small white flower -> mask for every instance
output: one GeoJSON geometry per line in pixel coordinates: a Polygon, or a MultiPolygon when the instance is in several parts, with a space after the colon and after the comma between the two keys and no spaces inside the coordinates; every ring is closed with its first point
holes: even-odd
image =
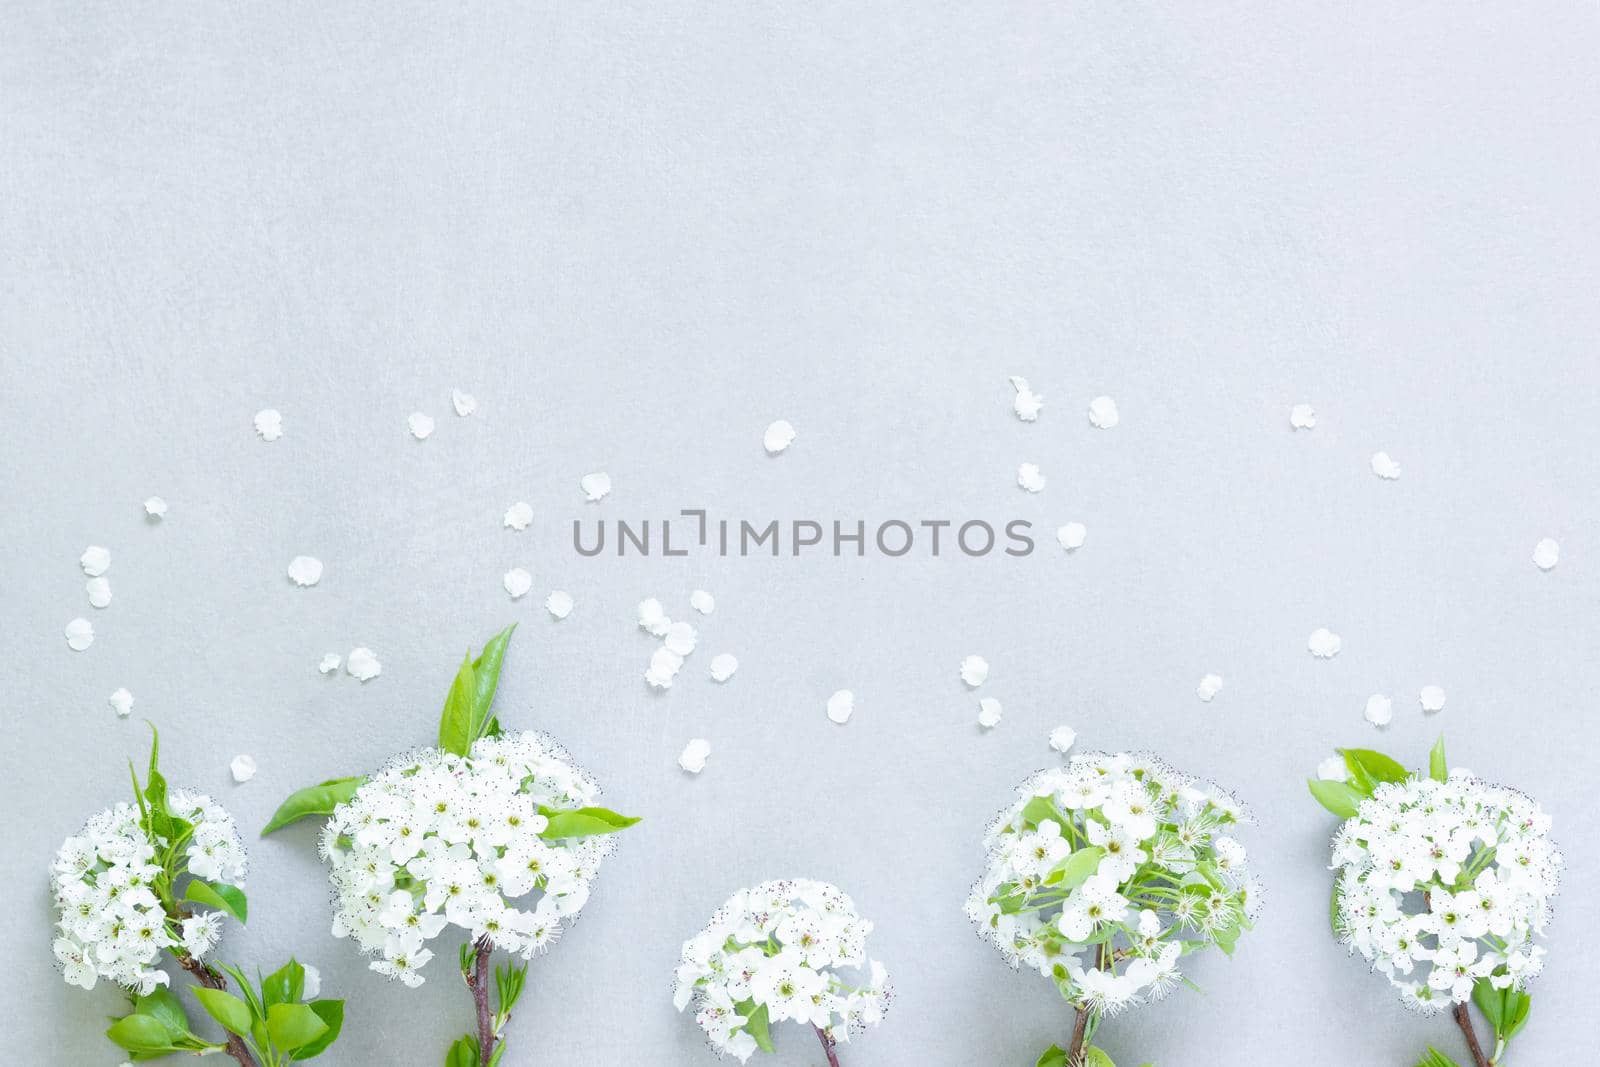
{"type": "Polygon", "coordinates": [[[1053,729],[1049,736],[1049,744],[1052,749],[1061,754],[1067,753],[1075,744],[1077,737],[1076,731],[1068,726],[1062,725],[1053,729]]]}
{"type": "Polygon", "coordinates": [[[732,654],[719,654],[712,659],[710,665],[710,675],[714,681],[721,683],[731,678],[738,668],[738,660],[732,654]]]}
{"type": "Polygon", "coordinates": [[[150,496],[142,503],[147,517],[159,520],[167,514],[168,506],[164,499],[158,496],[150,496]]]}
{"type": "Polygon", "coordinates": [[[1308,639],[1308,650],[1317,658],[1327,659],[1335,656],[1342,650],[1342,640],[1339,635],[1333,633],[1325,628],[1319,628],[1312,632],[1308,639]]]}
{"type": "Polygon", "coordinates": [[[715,609],[715,600],[712,594],[702,589],[698,589],[693,591],[690,597],[690,604],[693,609],[703,615],[710,615],[715,609]]]}
{"type": "Polygon", "coordinates": [[[699,774],[704,770],[710,751],[710,744],[706,739],[696,738],[688,742],[679,757],[678,764],[683,771],[693,774],[699,774]]]}
{"type": "Polygon", "coordinates": [[[93,625],[86,619],[80,617],[72,620],[65,627],[64,634],[69,647],[74,651],[82,651],[87,649],[92,643],[94,639],[93,625]]]}
{"type": "Polygon", "coordinates": [[[1535,547],[1532,559],[1536,566],[1543,571],[1548,571],[1555,567],[1559,561],[1560,553],[1560,547],[1558,542],[1550,538],[1544,538],[1539,541],[1535,547]]]}
{"type": "Polygon", "coordinates": [[[135,698],[127,688],[119,688],[110,695],[108,701],[109,705],[113,708],[118,716],[125,718],[130,715],[135,698]]]}
{"type": "Polygon", "coordinates": [[[1024,463],[1019,466],[1017,476],[1017,484],[1025,490],[1031,493],[1038,493],[1045,487],[1046,481],[1039,468],[1036,464],[1024,463]]]}
{"type": "Polygon", "coordinates": [[[106,608],[112,601],[112,591],[108,578],[101,576],[87,579],[85,587],[88,600],[92,607],[99,609],[106,608]]]}
{"type": "Polygon", "coordinates": [[[826,707],[827,716],[832,722],[842,725],[848,722],[854,712],[854,700],[853,693],[848,690],[838,690],[828,699],[826,707]]]}
{"type": "Polygon", "coordinates": [[[979,702],[979,710],[978,721],[981,727],[988,729],[992,729],[1000,723],[1003,710],[1001,702],[994,698],[982,698],[979,702]]]}
{"type": "Polygon", "coordinates": [[[509,596],[513,599],[519,599],[531,590],[532,582],[532,576],[527,570],[517,567],[506,572],[503,577],[503,585],[509,596]]]}
{"type": "Polygon", "coordinates": [[[230,774],[236,783],[244,783],[253,778],[257,770],[256,762],[251,756],[242,754],[236,756],[230,763],[230,774]]]}
{"type": "Polygon", "coordinates": [[[1374,694],[1368,698],[1364,713],[1365,719],[1370,723],[1381,728],[1387,726],[1391,723],[1393,716],[1392,699],[1382,694],[1374,694]]]}
{"type": "Polygon", "coordinates": [[[257,412],[253,419],[255,431],[264,442],[274,442],[282,436],[282,416],[276,409],[264,409],[257,412]]]}
{"type": "Polygon", "coordinates": [[[287,572],[288,576],[297,586],[304,587],[314,586],[319,582],[323,572],[323,565],[319,559],[307,556],[301,555],[293,558],[288,566],[287,572]]]}
{"type": "Polygon", "coordinates": [[[989,665],[983,657],[976,655],[969,655],[962,660],[959,673],[962,681],[969,687],[976,688],[985,682],[989,673],[989,665]]]}
{"type": "Polygon", "coordinates": [[[763,447],[770,455],[776,455],[786,450],[793,442],[797,436],[795,428],[787,420],[777,420],[768,425],[763,436],[763,447]]]}
{"type": "Polygon", "coordinates": [[[85,549],[80,559],[80,564],[85,575],[89,577],[98,577],[104,574],[109,568],[111,561],[110,551],[101,546],[91,546],[85,549]]]}
{"type": "Polygon", "coordinates": [[[1300,403],[1294,405],[1291,409],[1289,419],[1292,428],[1296,430],[1310,430],[1316,426],[1317,420],[1314,408],[1310,404],[1300,403]]]}
{"type": "Polygon", "coordinates": [[[477,402],[474,396],[457,388],[452,390],[452,405],[458,417],[466,417],[472,415],[477,407],[477,402]]]}
{"type": "Polygon", "coordinates": [[[1059,544],[1065,551],[1072,552],[1082,547],[1086,539],[1086,528],[1084,524],[1076,522],[1070,522],[1058,528],[1056,536],[1059,544]]]}
{"type": "Polygon", "coordinates": [[[574,598],[568,593],[557,589],[548,595],[545,602],[546,609],[555,619],[562,620],[569,616],[574,607],[574,598]]]}
{"type": "Polygon", "coordinates": [[[318,665],[318,669],[320,673],[327,675],[337,671],[341,664],[342,660],[340,655],[330,652],[323,656],[318,665]]]}
{"type": "Polygon", "coordinates": [[[525,530],[532,520],[534,512],[529,504],[519,501],[507,508],[503,521],[504,527],[519,531],[525,530]]]}
{"type": "Polygon", "coordinates": [[[1420,705],[1425,712],[1434,713],[1442,710],[1446,702],[1446,693],[1440,686],[1430,685],[1422,688],[1419,698],[1420,705]]]}
{"type": "Polygon", "coordinates": [[[1223,680],[1221,676],[1214,673],[1208,673],[1201,680],[1197,688],[1197,696],[1204,702],[1209,702],[1223,689],[1223,680]]]}
{"type": "Polygon", "coordinates": [[[602,471],[584,475],[580,480],[580,489],[584,494],[587,502],[596,502],[608,495],[612,489],[612,482],[608,473],[602,471]]]}
{"type": "Polygon", "coordinates": [[[365,647],[357,647],[350,652],[346,659],[346,672],[364,683],[378,676],[381,672],[381,664],[373,651],[365,647]]]}
{"type": "Polygon", "coordinates": [[[1397,480],[1401,474],[1401,466],[1385,452],[1380,451],[1373,454],[1370,461],[1370,465],[1374,474],[1385,480],[1397,480]]]}
{"type": "Polygon", "coordinates": [[[1015,391],[1013,406],[1017,418],[1026,422],[1035,422],[1044,403],[1044,396],[1033,392],[1026,379],[1018,376],[1011,376],[1009,380],[1015,391]]]}
{"type": "Polygon", "coordinates": [[[433,417],[421,412],[417,412],[410,415],[407,420],[407,425],[410,432],[416,440],[421,441],[429,437],[435,428],[433,417]]]}
{"type": "Polygon", "coordinates": [[[1107,429],[1115,427],[1120,420],[1119,412],[1113,399],[1108,396],[1100,396],[1092,400],[1089,407],[1089,420],[1096,428],[1107,429]]]}

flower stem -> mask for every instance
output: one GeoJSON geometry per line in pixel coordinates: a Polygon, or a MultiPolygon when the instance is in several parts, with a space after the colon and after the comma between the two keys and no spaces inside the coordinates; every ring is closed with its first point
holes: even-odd
{"type": "MultiPolygon", "coordinates": [[[[184,954],[177,957],[181,966],[187,971],[203,986],[220,991],[228,989],[226,980],[211,967],[190,955],[184,954]]],[[[241,1067],[258,1067],[257,1062],[245,1044],[242,1038],[230,1032],[227,1036],[226,1048],[229,1055],[233,1057],[241,1067]]]]}
{"type": "Polygon", "coordinates": [[[822,1045],[830,1067],[840,1067],[840,1062],[837,1056],[835,1044],[822,1028],[813,1026],[822,1045]]]}
{"type": "Polygon", "coordinates": [[[478,938],[475,947],[476,952],[473,972],[468,981],[475,1003],[479,1050],[479,1063],[488,1065],[494,1052],[497,1039],[492,1010],[489,1003],[489,965],[493,947],[488,936],[478,938]]]}
{"type": "Polygon", "coordinates": [[[1493,1063],[1484,1053],[1474,1029],[1467,1005],[1463,1002],[1455,1004],[1453,1011],[1453,1017],[1465,1037],[1471,1053],[1475,1067],[1493,1067],[1493,1063]]]}

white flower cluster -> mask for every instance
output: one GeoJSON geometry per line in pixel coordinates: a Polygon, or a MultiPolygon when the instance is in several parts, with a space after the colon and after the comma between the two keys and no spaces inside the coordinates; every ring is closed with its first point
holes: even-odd
{"type": "MultiPolygon", "coordinates": [[[[168,916],[156,889],[164,870],[157,858],[157,846],[141,826],[139,808],[122,802],[92,817],[79,834],[64,841],[52,865],[52,892],[59,919],[53,950],[68,983],[90,990],[102,976],[144,996],[169,982],[169,976],[156,967],[162,950],[170,948],[200,958],[220,940],[223,914],[215,911],[198,912],[178,921],[168,916]]],[[[232,816],[207,796],[175,790],[167,800],[172,814],[194,826],[184,853],[188,872],[197,878],[243,887],[246,855],[232,816]]]]}
{"type": "Polygon", "coordinates": [[[1018,788],[1018,799],[1000,814],[987,833],[988,863],[967,901],[966,913],[1013,967],[1024,965],[1055,981],[1064,998],[1106,1016],[1162,996],[1183,981],[1177,965],[1183,955],[1214,944],[1228,951],[1252,919],[1259,889],[1245,867],[1245,849],[1230,833],[1245,817],[1234,799],[1214,787],[1183,776],[1153,759],[1128,754],[1074,756],[1065,767],[1038,773],[1018,788]]]}
{"type": "Polygon", "coordinates": [[[560,936],[562,919],[575,917],[587,901],[590,885],[611,845],[608,836],[553,839],[541,838],[549,823],[543,811],[589,806],[599,796],[599,786],[570,762],[566,752],[544,735],[528,732],[480,739],[466,758],[433,747],[407,754],[370,779],[326,823],[321,842],[335,892],[334,935],[353,938],[365,952],[382,954],[370,967],[414,987],[423,983],[419,970],[434,956],[424,945],[451,924],[525,959],[548,948],[560,936]]]}
{"type": "Polygon", "coordinates": [[[1515,791],[1457,773],[1444,783],[1427,778],[1380,784],[1341,827],[1333,840],[1332,865],[1337,871],[1337,929],[1343,942],[1387,977],[1411,1007],[1430,1013],[1467,1000],[1477,979],[1488,977],[1495,988],[1520,987],[1541,969],[1545,950],[1533,942],[1546,926],[1564,862],[1547,834],[1552,820],[1534,801],[1515,791]]]}
{"type": "Polygon", "coordinates": [[[847,1041],[851,1030],[877,1024],[885,1013],[889,996],[886,971],[881,963],[865,959],[865,940],[874,925],[857,913],[849,897],[832,884],[804,879],[771,881],[737,893],[716,912],[707,928],[683,945],[674,1001],[680,1012],[694,1002],[698,1021],[715,1050],[733,1054],[743,1063],[764,1043],[769,1025],[788,1019],[817,1026],[833,1044],[847,1041]],[[838,967],[859,968],[869,968],[865,986],[851,985],[835,971],[838,967]]]}

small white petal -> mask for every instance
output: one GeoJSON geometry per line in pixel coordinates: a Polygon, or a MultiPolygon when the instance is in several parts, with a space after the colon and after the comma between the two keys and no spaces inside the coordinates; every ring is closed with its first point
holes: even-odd
{"type": "Polygon", "coordinates": [[[1392,701],[1388,696],[1381,694],[1374,694],[1367,699],[1364,716],[1367,721],[1375,726],[1382,727],[1389,725],[1393,717],[1392,701]]]}
{"type": "Polygon", "coordinates": [[[1420,705],[1425,712],[1431,713],[1441,711],[1446,703],[1446,693],[1440,686],[1430,685],[1422,688],[1419,698],[1420,705]]]}
{"type": "Polygon", "coordinates": [[[1045,399],[1043,395],[1033,392],[1026,379],[1019,376],[1011,376],[1009,380],[1016,393],[1013,402],[1013,408],[1016,415],[1021,421],[1030,422],[1036,421],[1045,399]]]}
{"type": "Polygon", "coordinates": [[[1315,410],[1310,404],[1300,403],[1294,405],[1291,409],[1289,418],[1291,426],[1297,430],[1308,430],[1314,428],[1317,422],[1315,410]]]}
{"type": "Polygon", "coordinates": [[[768,453],[775,455],[784,451],[793,443],[797,435],[795,428],[787,420],[778,420],[773,422],[766,428],[763,438],[763,446],[768,453]]]}
{"type": "Polygon", "coordinates": [[[1401,475],[1401,466],[1385,452],[1380,451],[1373,454],[1370,461],[1370,465],[1374,474],[1385,480],[1397,480],[1401,475]]]}
{"type": "Polygon", "coordinates": [[[671,625],[671,619],[665,615],[661,602],[654,598],[650,598],[640,602],[637,609],[638,623],[640,627],[655,636],[660,637],[664,636],[671,625]]]}
{"type": "Polygon", "coordinates": [[[1057,539],[1062,548],[1070,552],[1075,551],[1085,543],[1086,537],[1086,528],[1084,524],[1076,522],[1070,522],[1058,528],[1057,533],[1057,539]]]}
{"type": "Polygon", "coordinates": [[[91,606],[100,609],[107,607],[112,599],[112,593],[109,581],[106,577],[101,576],[88,579],[86,583],[86,593],[91,606]]]}
{"type": "Polygon", "coordinates": [[[719,654],[712,659],[710,665],[710,674],[713,680],[720,683],[728,681],[738,669],[738,660],[732,654],[719,654]]]}
{"type": "Polygon", "coordinates": [[[1214,673],[1207,673],[1201,680],[1197,688],[1197,695],[1203,702],[1209,702],[1223,689],[1223,680],[1221,676],[1214,673]]]}
{"type": "Polygon", "coordinates": [[[435,424],[432,417],[424,413],[416,412],[409,416],[407,420],[407,426],[412,435],[419,441],[424,440],[433,432],[435,424]]]}
{"type": "Polygon", "coordinates": [[[580,487],[585,496],[586,501],[593,502],[600,500],[611,492],[612,484],[609,474],[605,472],[594,472],[583,476],[580,480],[580,487]]]}
{"type": "Polygon", "coordinates": [[[80,562],[83,572],[90,577],[97,577],[104,574],[110,565],[111,559],[110,553],[106,548],[99,546],[88,546],[80,558],[80,562]]]}
{"type": "Polygon", "coordinates": [[[708,591],[698,589],[693,591],[690,597],[690,605],[696,611],[704,615],[710,615],[715,609],[715,599],[708,591]]]}
{"type": "Polygon", "coordinates": [[[1108,396],[1100,396],[1092,400],[1089,407],[1089,420],[1096,428],[1107,429],[1115,427],[1120,420],[1119,412],[1113,399],[1108,396]]]}
{"type": "Polygon", "coordinates": [[[1317,777],[1321,780],[1342,782],[1348,780],[1348,767],[1342,756],[1333,756],[1325,759],[1318,764],[1317,771],[1317,777]]]}
{"type": "Polygon", "coordinates": [[[1326,659],[1336,655],[1342,650],[1342,640],[1339,635],[1333,633],[1325,628],[1319,628],[1310,634],[1308,641],[1308,649],[1315,657],[1326,659]]]}
{"type": "Polygon", "coordinates": [[[375,654],[369,648],[359,647],[352,650],[346,658],[345,668],[348,674],[364,683],[378,676],[381,672],[381,664],[375,654]]]}
{"type": "Polygon", "coordinates": [[[691,740],[683,749],[678,761],[680,768],[687,773],[698,774],[704,770],[710,751],[710,746],[708,740],[701,738],[691,740]]]}
{"type": "Polygon", "coordinates": [[[262,440],[268,442],[274,442],[282,436],[282,416],[276,409],[263,409],[254,415],[254,423],[255,431],[262,440]]]}
{"type": "Polygon", "coordinates": [[[1041,492],[1047,481],[1036,464],[1024,463],[1019,466],[1017,476],[1017,484],[1025,490],[1031,493],[1041,492]]]}
{"type": "Polygon", "coordinates": [[[128,717],[131,713],[135,698],[127,688],[119,688],[110,695],[108,702],[119,717],[128,717]]]}
{"type": "Polygon", "coordinates": [[[531,590],[532,578],[529,572],[519,567],[506,572],[503,577],[503,586],[512,599],[519,599],[531,590]]]}
{"type": "Polygon", "coordinates": [[[568,592],[557,590],[552,592],[546,597],[545,606],[548,612],[555,618],[559,620],[567,618],[570,614],[574,607],[574,599],[568,592]]]}
{"type": "Polygon", "coordinates": [[[243,783],[248,781],[256,775],[257,767],[255,760],[250,755],[238,755],[230,762],[230,772],[233,779],[236,783],[243,783]]]}
{"type": "Polygon", "coordinates": [[[666,647],[655,649],[645,675],[646,681],[652,686],[659,689],[669,688],[684,662],[682,657],[666,647]]]}
{"type": "Polygon", "coordinates": [[[474,413],[477,407],[477,402],[474,396],[459,389],[452,389],[452,402],[454,409],[458,416],[463,417],[469,416],[474,413]]]}
{"type": "Polygon", "coordinates": [[[294,557],[287,570],[288,577],[298,586],[307,587],[315,585],[319,582],[323,572],[323,565],[319,559],[302,555],[294,557]]]}
{"type": "Polygon", "coordinates": [[[854,700],[853,693],[848,690],[838,690],[827,701],[826,710],[827,716],[832,722],[842,725],[848,722],[854,711],[854,700]]]}
{"type": "Polygon", "coordinates": [[[320,993],[320,972],[317,967],[310,964],[301,964],[304,973],[302,998],[304,1002],[309,1002],[317,998],[320,993]]]}
{"type": "Polygon", "coordinates": [[[1049,744],[1051,748],[1059,753],[1065,754],[1072,748],[1076,741],[1077,735],[1074,729],[1065,725],[1061,725],[1052,730],[1049,736],[1049,744]]]}
{"type": "Polygon", "coordinates": [[[1543,571],[1549,571],[1559,563],[1560,550],[1559,543],[1553,539],[1543,538],[1536,544],[1532,559],[1536,566],[1543,571]]]}
{"type": "Polygon", "coordinates": [[[984,683],[988,676],[989,670],[989,665],[983,657],[976,655],[969,655],[962,660],[960,667],[960,676],[963,682],[970,687],[976,688],[984,683]]]}
{"type": "Polygon", "coordinates": [[[525,502],[517,502],[506,509],[503,521],[504,527],[519,531],[525,530],[532,520],[533,516],[533,511],[530,505],[525,502]]]}
{"type": "Polygon", "coordinates": [[[979,712],[978,719],[979,725],[985,729],[991,729],[997,726],[1001,720],[1002,714],[1002,706],[1000,700],[993,698],[982,698],[979,702],[979,712]]]}
{"type": "Polygon", "coordinates": [[[164,499],[158,496],[151,496],[144,501],[143,506],[148,517],[159,519],[164,518],[168,510],[168,506],[164,499]]]}
{"type": "Polygon", "coordinates": [[[80,617],[72,620],[65,627],[64,634],[69,647],[75,651],[82,651],[88,648],[94,640],[93,625],[86,619],[80,617]]]}
{"type": "Polygon", "coordinates": [[[697,633],[693,626],[684,622],[676,622],[669,626],[664,637],[664,644],[666,649],[679,656],[687,656],[693,652],[697,643],[697,633]]]}
{"type": "Polygon", "coordinates": [[[342,661],[341,657],[337,654],[333,653],[328,653],[323,656],[318,665],[318,669],[320,673],[327,675],[337,671],[342,661]]]}

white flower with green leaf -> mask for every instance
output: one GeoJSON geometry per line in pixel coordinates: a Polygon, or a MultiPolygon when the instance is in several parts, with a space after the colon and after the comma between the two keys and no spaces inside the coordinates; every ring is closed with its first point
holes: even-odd
{"type": "Polygon", "coordinates": [[[1227,794],[1143,755],[1074,755],[1064,767],[1040,772],[1017,788],[1017,799],[992,822],[986,837],[988,865],[967,899],[966,913],[1012,967],[1028,967],[1051,980],[1075,1010],[1074,1030],[1066,1048],[1054,1046],[1039,1059],[1041,1067],[1110,1065],[1109,1056],[1088,1044],[1104,1018],[1162,997],[1188,980],[1178,966],[1185,956],[1214,946],[1231,955],[1239,937],[1251,927],[1259,890],[1247,869],[1245,848],[1234,835],[1245,818],[1241,807],[1227,794]]]}
{"type": "Polygon", "coordinates": [[[884,965],[865,956],[865,940],[874,927],[857,913],[851,899],[836,887],[818,880],[775,880],[738,892],[716,912],[707,928],[685,943],[676,978],[675,1004],[680,1012],[691,1006],[713,1049],[746,1061],[758,1050],[772,1052],[771,1025],[793,1020],[813,1027],[832,1066],[839,1065],[837,1047],[847,1042],[852,1032],[880,1022],[890,997],[884,965]]]}

